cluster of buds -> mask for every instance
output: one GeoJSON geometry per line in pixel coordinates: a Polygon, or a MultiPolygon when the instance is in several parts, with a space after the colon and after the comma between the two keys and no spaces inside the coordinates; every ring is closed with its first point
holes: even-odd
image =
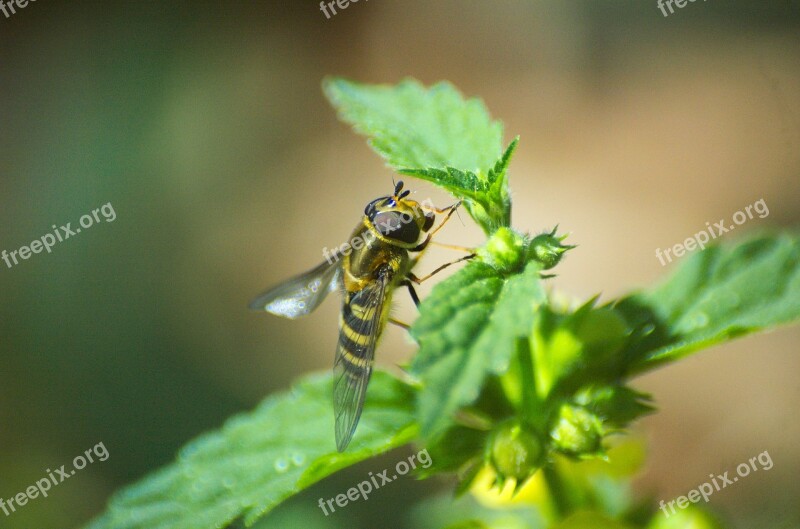
{"type": "Polygon", "coordinates": [[[532,238],[527,235],[519,233],[510,228],[502,227],[496,230],[484,246],[480,249],[478,253],[482,260],[504,273],[514,273],[519,271],[531,261],[539,262],[542,270],[548,270],[556,266],[561,260],[565,252],[576,247],[562,244],[567,235],[556,235],[557,226],[550,232],[543,233],[532,238]]]}

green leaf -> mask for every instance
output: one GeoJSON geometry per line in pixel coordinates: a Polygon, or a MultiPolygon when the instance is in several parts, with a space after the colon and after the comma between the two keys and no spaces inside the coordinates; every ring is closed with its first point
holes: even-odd
{"type": "Polygon", "coordinates": [[[543,399],[549,396],[551,392],[557,389],[564,394],[569,394],[585,384],[617,378],[617,373],[611,368],[615,365],[609,361],[623,346],[627,337],[627,330],[624,320],[614,311],[606,307],[594,307],[597,298],[593,298],[575,311],[562,313],[545,306],[537,314],[531,338],[537,394],[543,399]]]}
{"type": "Polygon", "coordinates": [[[463,201],[468,212],[487,233],[510,223],[510,204],[506,174],[510,158],[517,144],[516,138],[503,153],[502,146],[502,123],[491,120],[483,103],[478,99],[466,99],[449,83],[441,82],[427,88],[410,78],[394,86],[362,84],[340,78],[329,78],[323,84],[323,89],[343,120],[353,125],[356,130],[370,138],[369,143],[395,171],[429,181],[444,188],[463,201]]]}
{"type": "Polygon", "coordinates": [[[459,91],[448,82],[440,82],[427,89],[414,79],[407,79],[394,86],[362,84],[340,78],[328,78],[323,85],[324,91],[343,119],[353,124],[357,131],[371,137],[370,144],[393,166],[399,168],[438,168],[453,167],[485,176],[501,153],[502,125],[498,122],[492,122],[484,105],[479,99],[464,100],[459,91]]]}
{"type": "Polygon", "coordinates": [[[575,401],[580,404],[585,406],[597,415],[603,419],[605,426],[609,428],[622,429],[626,428],[630,423],[639,418],[655,411],[651,396],[628,387],[619,385],[609,386],[589,387],[577,394],[575,401]]]}
{"type": "Polygon", "coordinates": [[[303,379],[289,392],[268,397],[255,411],[232,418],[220,431],[203,435],[183,448],[176,462],[113,496],[106,513],[90,525],[89,529],[200,529],[221,528],[241,518],[248,527],[288,497],[337,470],[409,442],[416,433],[413,415],[413,392],[411,387],[383,372],[375,372],[369,387],[364,411],[359,427],[347,453],[338,455],[333,437],[332,378],[330,374],[313,376],[303,379]]]}
{"type": "Polygon", "coordinates": [[[744,242],[710,247],[689,257],[668,280],[656,288],[629,296],[616,303],[614,308],[624,316],[634,333],[623,357],[630,373],[640,372],[682,357],[702,348],[740,336],[797,320],[800,316],[800,243],[797,235],[784,234],[779,236],[754,238],[744,242]]]}
{"type": "Polygon", "coordinates": [[[547,299],[539,277],[540,265],[535,262],[529,263],[521,273],[504,277],[494,268],[480,261],[472,261],[460,271],[436,286],[420,307],[420,315],[410,331],[420,345],[420,349],[411,366],[411,371],[421,379],[423,387],[419,397],[419,419],[423,435],[432,438],[442,433],[452,422],[452,417],[459,408],[470,404],[477,399],[487,375],[502,373],[507,370],[519,339],[525,339],[530,334],[536,309],[547,299]]]}
{"type": "Polygon", "coordinates": [[[476,454],[481,454],[486,440],[487,432],[461,426],[457,426],[446,431],[438,440],[427,445],[429,452],[434,463],[430,468],[419,471],[421,476],[426,477],[445,472],[457,472],[461,470],[467,460],[476,454]]]}

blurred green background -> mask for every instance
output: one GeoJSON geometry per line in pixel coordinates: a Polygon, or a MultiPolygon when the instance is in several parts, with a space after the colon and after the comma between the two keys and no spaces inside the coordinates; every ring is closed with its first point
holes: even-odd
{"type": "MultiPolygon", "coordinates": [[[[606,300],[666,274],[654,253],[763,198],[770,216],[745,223],[740,230],[797,226],[800,219],[800,1],[695,1],[665,19],[653,1],[360,1],[327,20],[314,0],[277,2],[72,2],[39,0],[0,22],[0,248],[10,252],[110,201],[118,215],[10,269],[0,263],[0,497],[9,498],[101,441],[111,454],[0,522],[0,528],[74,528],[98,514],[113,491],[170,461],[181,445],[309,371],[331,368],[339,303],[330,301],[311,317],[294,322],[246,311],[247,301],[266,287],[322,261],[322,250],[344,242],[367,201],[391,191],[392,172],[337,118],[320,93],[321,78],[332,73],[368,82],[395,82],[409,75],[428,83],[447,78],[469,96],[479,95],[506,126],[506,140],[522,135],[511,169],[515,226],[538,233],[558,223],[578,247],[560,267],[555,289],[582,300],[601,291],[606,300]]],[[[636,489],[667,500],[767,449],[775,465],[713,496],[710,506],[737,527],[800,527],[798,377],[797,328],[736,341],[640,379],[637,387],[655,394],[661,412],[638,425],[650,444],[649,464],[636,489]]],[[[406,455],[399,452],[333,476],[284,506],[263,524],[276,527],[407,527],[412,505],[442,487],[442,482],[400,481],[326,519],[316,506],[317,498],[333,496],[406,455]]],[[[392,367],[407,361],[415,347],[397,327],[388,328],[377,363],[392,367]]],[[[465,220],[451,222],[438,240],[465,245],[480,243],[480,231],[465,220]]],[[[447,205],[452,199],[420,182],[408,182],[419,198],[447,205]]],[[[425,273],[451,255],[433,250],[419,267],[425,273]]],[[[397,318],[413,321],[413,305],[397,295],[397,318]]]]}

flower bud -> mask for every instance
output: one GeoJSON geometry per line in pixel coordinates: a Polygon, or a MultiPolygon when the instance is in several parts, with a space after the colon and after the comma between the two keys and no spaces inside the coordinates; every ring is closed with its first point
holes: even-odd
{"type": "Polygon", "coordinates": [[[544,455],[544,448],[542,442],[535,432],[519,423],[515,418],[499,425],[490,438],[487,447],[487,457],[490,463],[495,470],[501,482],[508,478],[513,478],[519,483],[523,482],[535,472],[543,463],[544,455]]]}
{"type": "Polygon", "coordinates": [[[526,238],[522,235],[507,227],[502,227],[497,229],[487,242],[484,247],[479,250],[479,254],[484,261],[503,273],[510,273],[518,270],[525,264],[526,244],[526,238]]]}
{"type": "Polygon", "coordinates": [[[557,226],[549,233],[544,233],[536,236],[530,242],[528,252],[528,259],[536,260],[541,263],[544,270],[551,269],[559,263],[564,253],[568,250],[574,248],[574,246],[561,244],[567,235],[561,236],[556,236],[557,226]]]}
{"type": "Polygon", "coordinates": [[[603,425],[601,419],[583,407],[570,404],[564,404],[560,407],[557,420],[550,434],[554,447],[563,453],[576,457],[597,455],[602,452],[603,425]]]}

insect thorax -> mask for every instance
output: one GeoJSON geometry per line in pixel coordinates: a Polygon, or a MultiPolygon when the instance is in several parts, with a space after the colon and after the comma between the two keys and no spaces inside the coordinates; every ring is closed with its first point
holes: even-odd
{"type": "Polygon", "coordinates": [[[403,278],[408,271],[410,260],[408,250],[380,239],[375,234],[367,225],[361,223],[354,231],[351,237],[352,252],[344,258],[343,264],[345,275],[345,286],[348,291],[360,290],[367,282],[374,280],[381,269],[389,268],[395,282],[403,278]]]}

